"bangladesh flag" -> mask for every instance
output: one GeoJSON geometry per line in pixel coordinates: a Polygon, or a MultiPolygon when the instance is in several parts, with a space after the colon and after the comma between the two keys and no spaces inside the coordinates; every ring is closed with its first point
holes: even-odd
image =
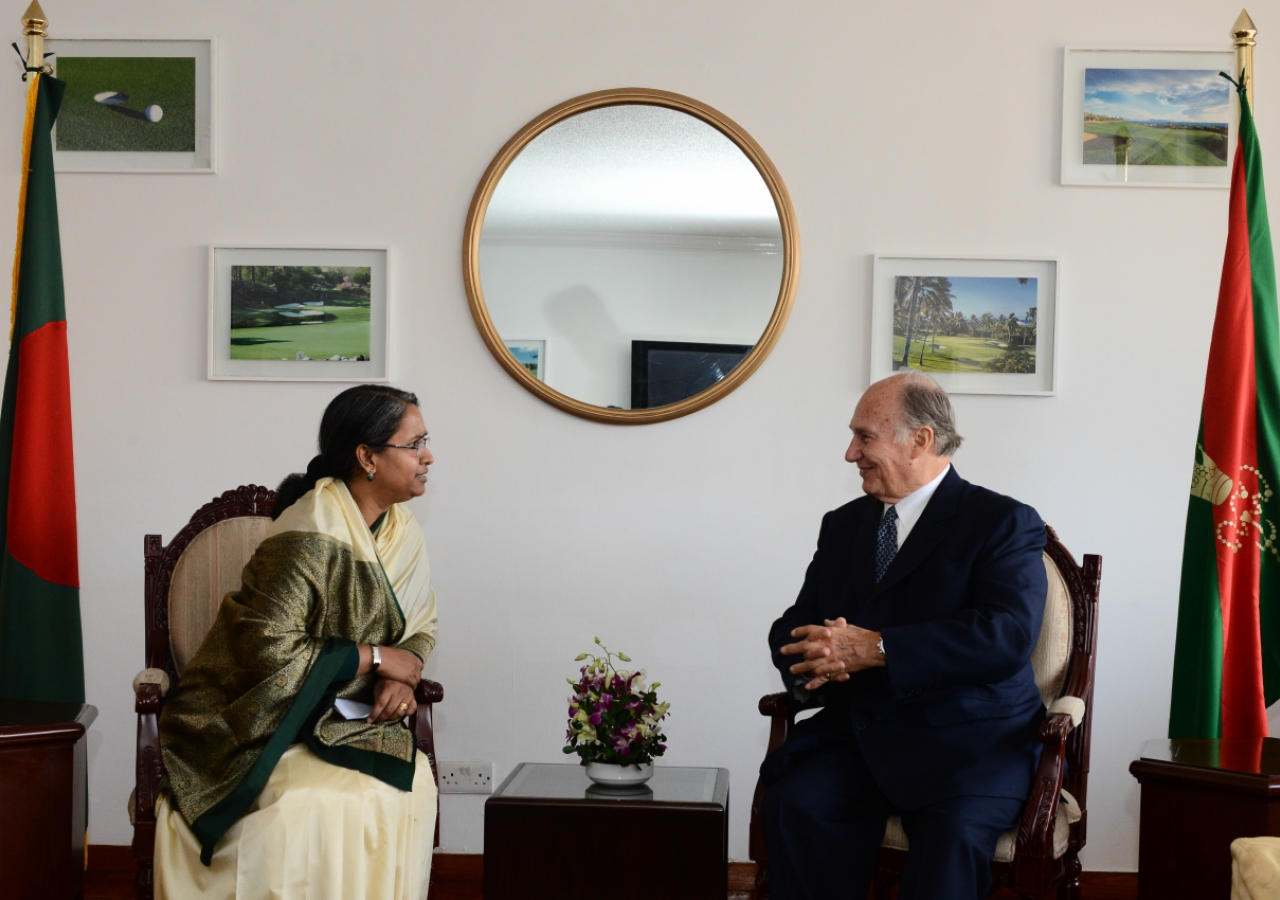
{"type": "Polygon", "coordinates": [[[1267,736],[1266,707],[1280,696],[1280,488],[1280,340],[1274,260],[1266,210],[1261,154],[1245,90],[1237,86],[1240,109],[1239,139],[1232,170],[1227,247],[1209,357],[1184,544],[1169,733],[1170,738],[1246,738],[1267,736]]]}
{"type": "Polygon", "coordinates": [[[29,88],[23,153],[24,159],[14,277],[11,343],[0,415],[0,699],[83,703],[84,688],[70,397],[65,312],[51,134],[66,84],[36,73],[29,88]]]}

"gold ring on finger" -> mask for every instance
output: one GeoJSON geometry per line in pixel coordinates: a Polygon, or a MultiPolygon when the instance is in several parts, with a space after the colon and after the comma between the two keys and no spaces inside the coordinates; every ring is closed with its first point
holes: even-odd
{"type": "Polygon", "coordinates": [[[402,702],[398,708],[399,714],[403,715],[407,713],[409,707],[407,702],[402,702]]]}

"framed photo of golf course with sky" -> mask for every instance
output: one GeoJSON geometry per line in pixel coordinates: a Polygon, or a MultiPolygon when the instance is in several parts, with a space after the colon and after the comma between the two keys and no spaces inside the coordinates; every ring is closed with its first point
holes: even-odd
{"type": "Polygon", "coordinates": [[[374,382],[388,380],[387,351],[388,250],[384,248],[302,248],[225,247],[210,249],[210,278],[208,378],[218,380],[347,381],[374,382]]]}
{"type": "Polygon", "coordinates": [[[68,84],[53,133],[55,169],[60,172],[214,173],[215,169],[214,41],[210,40],[154,40],[59,39],[47,41],[55,76],[68,84]]]}
{"type": "Polygon", "coordinates": [[[874,259],[872,320],[871,381],[908,369],[926,372],[950,393],[1051,395],[1055,392],[1058,261],[1050,259],[988,259],[876,255],[874,259]]]}
{"type": "Polygon", "coordinates": [[[1227,188],[1229,181],[1229,164],[1235,149],[1238,114],[1233,87],[1219,72],[1231,73],[1235,64],[1233,51],[1151,50],[1099,50],[1067,48],[1064,59],[1061,184],[1072,185],[1209,187],[1227,188]]]}

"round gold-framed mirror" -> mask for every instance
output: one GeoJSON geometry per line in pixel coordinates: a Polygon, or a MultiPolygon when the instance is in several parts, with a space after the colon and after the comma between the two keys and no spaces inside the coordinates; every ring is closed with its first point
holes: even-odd
{"type": "Polygon", "coordinates": [[[767,357],[787,321],[798,281],[799,245],[795,214],[783,180],[762,148],[735,122],[707,105],[675,93],[638,87],[587,93],[544,112],[517,132],[490,163],[473,196],[464,232],[463,271],[469,306],[479,331],[495,359],[527,390],[564,412],[613,425],[654,423],[686,415],[721,399],[744,382],[767,357]]]}

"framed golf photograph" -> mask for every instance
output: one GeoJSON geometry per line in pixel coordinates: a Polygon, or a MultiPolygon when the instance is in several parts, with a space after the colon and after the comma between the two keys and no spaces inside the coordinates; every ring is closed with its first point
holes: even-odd
{"type": "Polygon", "coordinates": [[[1219,73],[1233,74],[1233,51],[1151,50],[1102,50],[1069,48],[1065,51],[1062,121],[1061,184],[1074,185],[1212,187],[1226,188],[1229,183],[1229,164],[1235,149],[1238,112],[1232,84],[1219,73]]]}
{"type": "Polygon", "coordinates": [[[874,257],[871,364],[872,382],[909,368],[929,374],[949,393],[1051,395],[1055,392],[1058,262],[1050,259],[984,259],[949,257],[878,256],[874,257]]]}
{"type": "Polygon", "coordinates": [[[210,270],[208,377],[214,380],[354,381],[387,381],[388,249],[382,248],[324,249],[312,248],[211,247],[210,270]]]}
{"type": "Polygon", "coordinates": [[[540,381],[546,382],[547,376],[546,339],[526,339],[504,338],[504,343],[509,353],[536,378],[540,381]]]}
{"type": "Polygon", "coordinates": [[[214,41],[210,40],[155,40],[55,39],[46,43],[55,76],[67,85],[52,135],[56,172],[214,173],[215,169],[214,41]]]}

